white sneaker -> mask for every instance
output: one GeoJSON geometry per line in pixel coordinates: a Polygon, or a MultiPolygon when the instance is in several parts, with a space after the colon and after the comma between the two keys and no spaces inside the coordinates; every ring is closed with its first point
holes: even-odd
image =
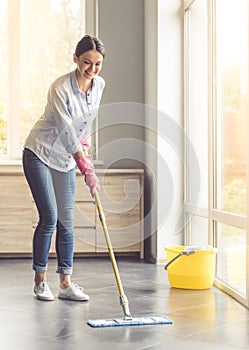
{"type": "Polygon", "coordinates": [[[42,300],[49,301],[53,301],[55,298],[48,285],[46,281],[43,281],[39,283],[39,285],[34,287],[34,292],[36,295],[37,299],[42,300]]]}
{"type": "Polygon", "coordinates": [[[78,286],[77,284],[72,283],[71,286],[65,289],[61,289],[60,287],[59,291],[58,298],[63,299],[71,300],[76,301],[87,301],[89,300],[89,296],[83,292],[83,288],[78,286]]]}

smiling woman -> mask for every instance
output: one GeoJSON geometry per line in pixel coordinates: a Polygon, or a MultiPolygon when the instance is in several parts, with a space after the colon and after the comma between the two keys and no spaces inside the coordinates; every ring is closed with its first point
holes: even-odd
{"type": "Polygon", "coordinates": [[[23,166],[25,175],[33,196],[39,215],[39,220],[33,236],[33,268],[35,272],[35,283],[34,292],[39,300],[55,300],[46,282],[46,275],[49,252],[54,231],[56,230],[56,253],[58,266],[56,272],[60,274],[60,298],[81,301],[86,301],[90,298],[83,293],[83,289],[72,283],[70,278],[73,270],[74,236],[74,226],[73,217],[76,180],[75,167],[76,163],[83,176],[92,196],[100,189],[99,181],[95,173],[91,156],[83,154],[90,146],[90,129],[97,112],[105,85],[104,79],[98,75],[100,71],[105,53],[103,43],[98,39],[89,35],[85,35],[78,44],[74,56],[74,61],[77,65],[76,69],[56,79],[49,87],[44,113],[32,128],[25,142],[23,154],[23,166]],[[80,52],[76,51],[80,44],[80,52]]]}
{"type": "Polygon", "coordinates": [[[22,146],[30,128],[41,114],[46,98],[46,91],[51,82],[58,76],[72,69],[73,65],[72,56],[77,41],[85,32],[85,12],[86,0],[75,0],[71,1],[61,0],[34,1],[30,0],[1,0],[0,5],[0,38],[1,42],[0,59],[0,72],[1,76],[0,87],[0,160],[9,160],[20,159],[22,146]]]}

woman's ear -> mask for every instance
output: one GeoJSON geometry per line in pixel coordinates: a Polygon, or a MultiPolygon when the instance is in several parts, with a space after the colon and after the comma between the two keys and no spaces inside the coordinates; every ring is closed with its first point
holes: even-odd
{"type": "Polygon", "coordinates": [[[78,63],[78,58],[74,52],[73,59],[74,63],[78,63]]]}

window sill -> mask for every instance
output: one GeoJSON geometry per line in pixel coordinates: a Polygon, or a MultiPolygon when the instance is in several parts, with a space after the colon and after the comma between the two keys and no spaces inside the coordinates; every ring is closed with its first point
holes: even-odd
{"type": "Polygon", "coordinates": [[[20,159],[0,159],[0,167],[3,166],[7,166],[11,165],[9,166],[15,165],[13,166],[20,165],[22,164],[22,160],[20,159]]]}

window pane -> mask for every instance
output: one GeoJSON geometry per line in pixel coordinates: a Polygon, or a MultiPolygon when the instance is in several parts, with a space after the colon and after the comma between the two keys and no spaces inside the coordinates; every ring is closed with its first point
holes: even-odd
{"type": "MultiPolygon", "coordinates": [[[[197,155],[201,174],[201,187],[200,196],[198,204],[199,207],[208,208],[208,95],[207,91],[208,87],[207,37],[207,0],[196,0],[191,6],[189,10],[189,36],[187,40],[188,46],[188,62],[187,66],[188,74],[188,85],[186,90],[188,103],[187,102],[188,109],[187,113],[188,117],[187,126],[188,136],[192,144],[197,155]]],[[[188,181],[187,188],[194,186],[196,181],[190,173],[188,176],[188,181]]],[[[189,197],[187,195],[187,201],[191,201],[189,197]]]]}
{"type": "Polygon", "coordinates": [[[219,223],[217,226],[217,239],[218,243],[217,266],[217,278],[218,278],[238,292],[245,296],[246,294],[246,231],[232,226],[224,225],[219,223]]]}
{"type": "Polygon", "coordinates": [[[227,211],[244,214],[246,213],[246,145],[248,136],[246,134],[246,120],[248,117],[248,16],[248,0],[218,0],[217,3],[217,180],[217,208],[227,211]]]}
{"type": "Polygon", "coordinates": [[[20,105],[21,130],[20,147],[21,147],[32,124],[39,118],[42,113],[46,99],[47,90],[50,84],[55,78],[68,72],[74,69],[73,58],[75,47],[80,38],[85,34],[85,1],[81,0],[35,0],[26,0],[21,2],[21,13],[20,44],[21,59],[20,68],[20,84],[21,88],[20,105]]]}
{"type": "Polygon", "coordinates": [[[0,156],[7,158],[20,158],[24,141],[30,129],[36,120],[42,115],[46,99],[47,89],[55,78],[74,69],[73,56],[76,44],[85,33],[85,0],[1,0],[0,5],[0,38],[1,44],[0,55],[0,156]]]}
{"type": "Polygon", "coordinates": [[[8,52],[7,29],[8,24],[7,21],[7,0],[2,0],[0,3],[0,35],[1,39],[0,52],[0,78],[1,76],[0,83],[0,155],[6,155],[7,151],[7,112],[8,88],[8,70],[7,66],[8,58],[8,52]]]}

